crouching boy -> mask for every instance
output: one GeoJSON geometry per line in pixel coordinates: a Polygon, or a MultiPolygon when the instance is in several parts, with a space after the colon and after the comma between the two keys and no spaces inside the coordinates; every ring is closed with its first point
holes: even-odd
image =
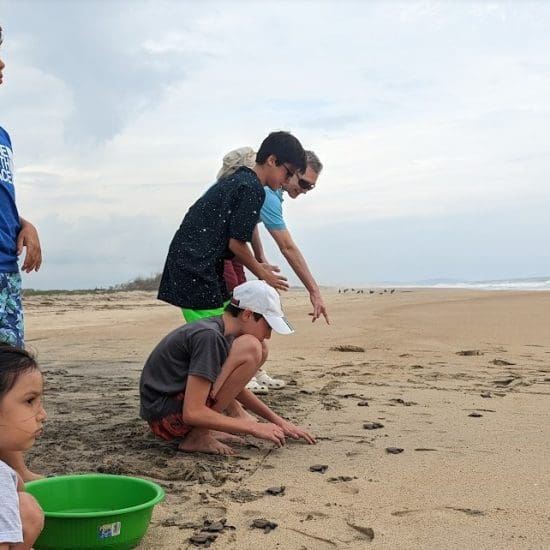
{"type": "Polygon", "coordinates": [[[140,416],[147,421],[155,434],[166,440],[181,439],[179,450],[190,452],[201,452],[230,455],[234,450],[223,442],[237,442],[242,440],[232,434],[243,433],[274,442],[279,448],[285,444],[285,438],[302,439],[311,444],[316,442],[312,435],[278,415],[245,387],[262,363],[262,341],[270,338],[272,329],[281,334],[289,334],[293,332],[282,311],[278,293],[263,281],[254,279],[236,287],[231,301],[222,315],[203,319],[177,328],[165,337],[155,348],[145,363],[140,382],[140,416]],[[268,422],[258,422],[248,414],[235,418],[223,414],[229,408],[235,408],[235,401],[268,422]]]}

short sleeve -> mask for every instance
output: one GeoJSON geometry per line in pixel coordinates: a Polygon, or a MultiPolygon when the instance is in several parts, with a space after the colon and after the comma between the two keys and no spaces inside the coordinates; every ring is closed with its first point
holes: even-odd
{"type": "Polygon", "coordinates": [[[265,225],[266,229],[271,230],[286,230],[286,225],[283,218],[282,207],[282,198],[277,192],[273,191],[269,188],[265,189],[266,194],[264,202],[261,209],[260,218],[261,222],[265,225]]]}
{"type": "Polygon", "coordinates": [[[228,355],[228,344],[223,335],[212,330],[206,329],[198,332],[194,335],[191,345],[191,349],[188,374],[198,376],[206,379],[213,383],[215,382],[228,355]]]}
{"type": "Polygon", "coordinates": [[[254,187],[246,185],[241,187],[235,197],[231,219],[229,226],[229,237],[244,242],[251,242],[253,231],[259,220],[260,210],[264,199],[265,193],[261,187],[254,185],[254,187]]]}
{"type": "Polygon", "coordinates": [[[0,544],[5,543],[14,544],[23,542],[22,526],[19,509],[19,498],[17,490],[17,479],[15,473],[6,465],[0,461],[0,503],[2,503],[0,510],[0,544]]]}

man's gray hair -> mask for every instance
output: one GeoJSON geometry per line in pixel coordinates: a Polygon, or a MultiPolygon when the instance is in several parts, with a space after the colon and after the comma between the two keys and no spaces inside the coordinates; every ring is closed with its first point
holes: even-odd
{"type": "Polygon", "coordinates": [[[306,149],[306,163],[316,174],[320,174],[323,168],[323,165],[316,154],[312,151],[306,149]]]}

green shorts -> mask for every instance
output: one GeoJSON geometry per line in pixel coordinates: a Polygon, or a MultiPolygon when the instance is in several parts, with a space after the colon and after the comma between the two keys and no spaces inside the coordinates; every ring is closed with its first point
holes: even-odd
{"type": "Polygon", "coordinates": [[[230,302],[230,300],[227,300],[222,307],[211,309],[197,309],[181,308],[182,313],[184,318],[187,323],[191,323],[198,320],[214,316],[218,316],[223,314],[227,306],[230,302]]]}

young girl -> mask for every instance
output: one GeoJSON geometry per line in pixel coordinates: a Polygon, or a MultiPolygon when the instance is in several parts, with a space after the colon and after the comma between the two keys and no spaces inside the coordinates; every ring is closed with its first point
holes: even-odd
{"type": "MultiPolygon", "coordinates": [[[[7,452],[28,450],[40,434],[46,417],[42,404],[43,381],[42,374],[33,358],[27,351],[5,344],[0,344],[0,455],[7,452]]],[[[42,510],[36,500],[30,494],[25,493],[22,481],[8,465],[0,460],[0,550],[30,550],[42,530],[44,518],[42,510]]]]}

